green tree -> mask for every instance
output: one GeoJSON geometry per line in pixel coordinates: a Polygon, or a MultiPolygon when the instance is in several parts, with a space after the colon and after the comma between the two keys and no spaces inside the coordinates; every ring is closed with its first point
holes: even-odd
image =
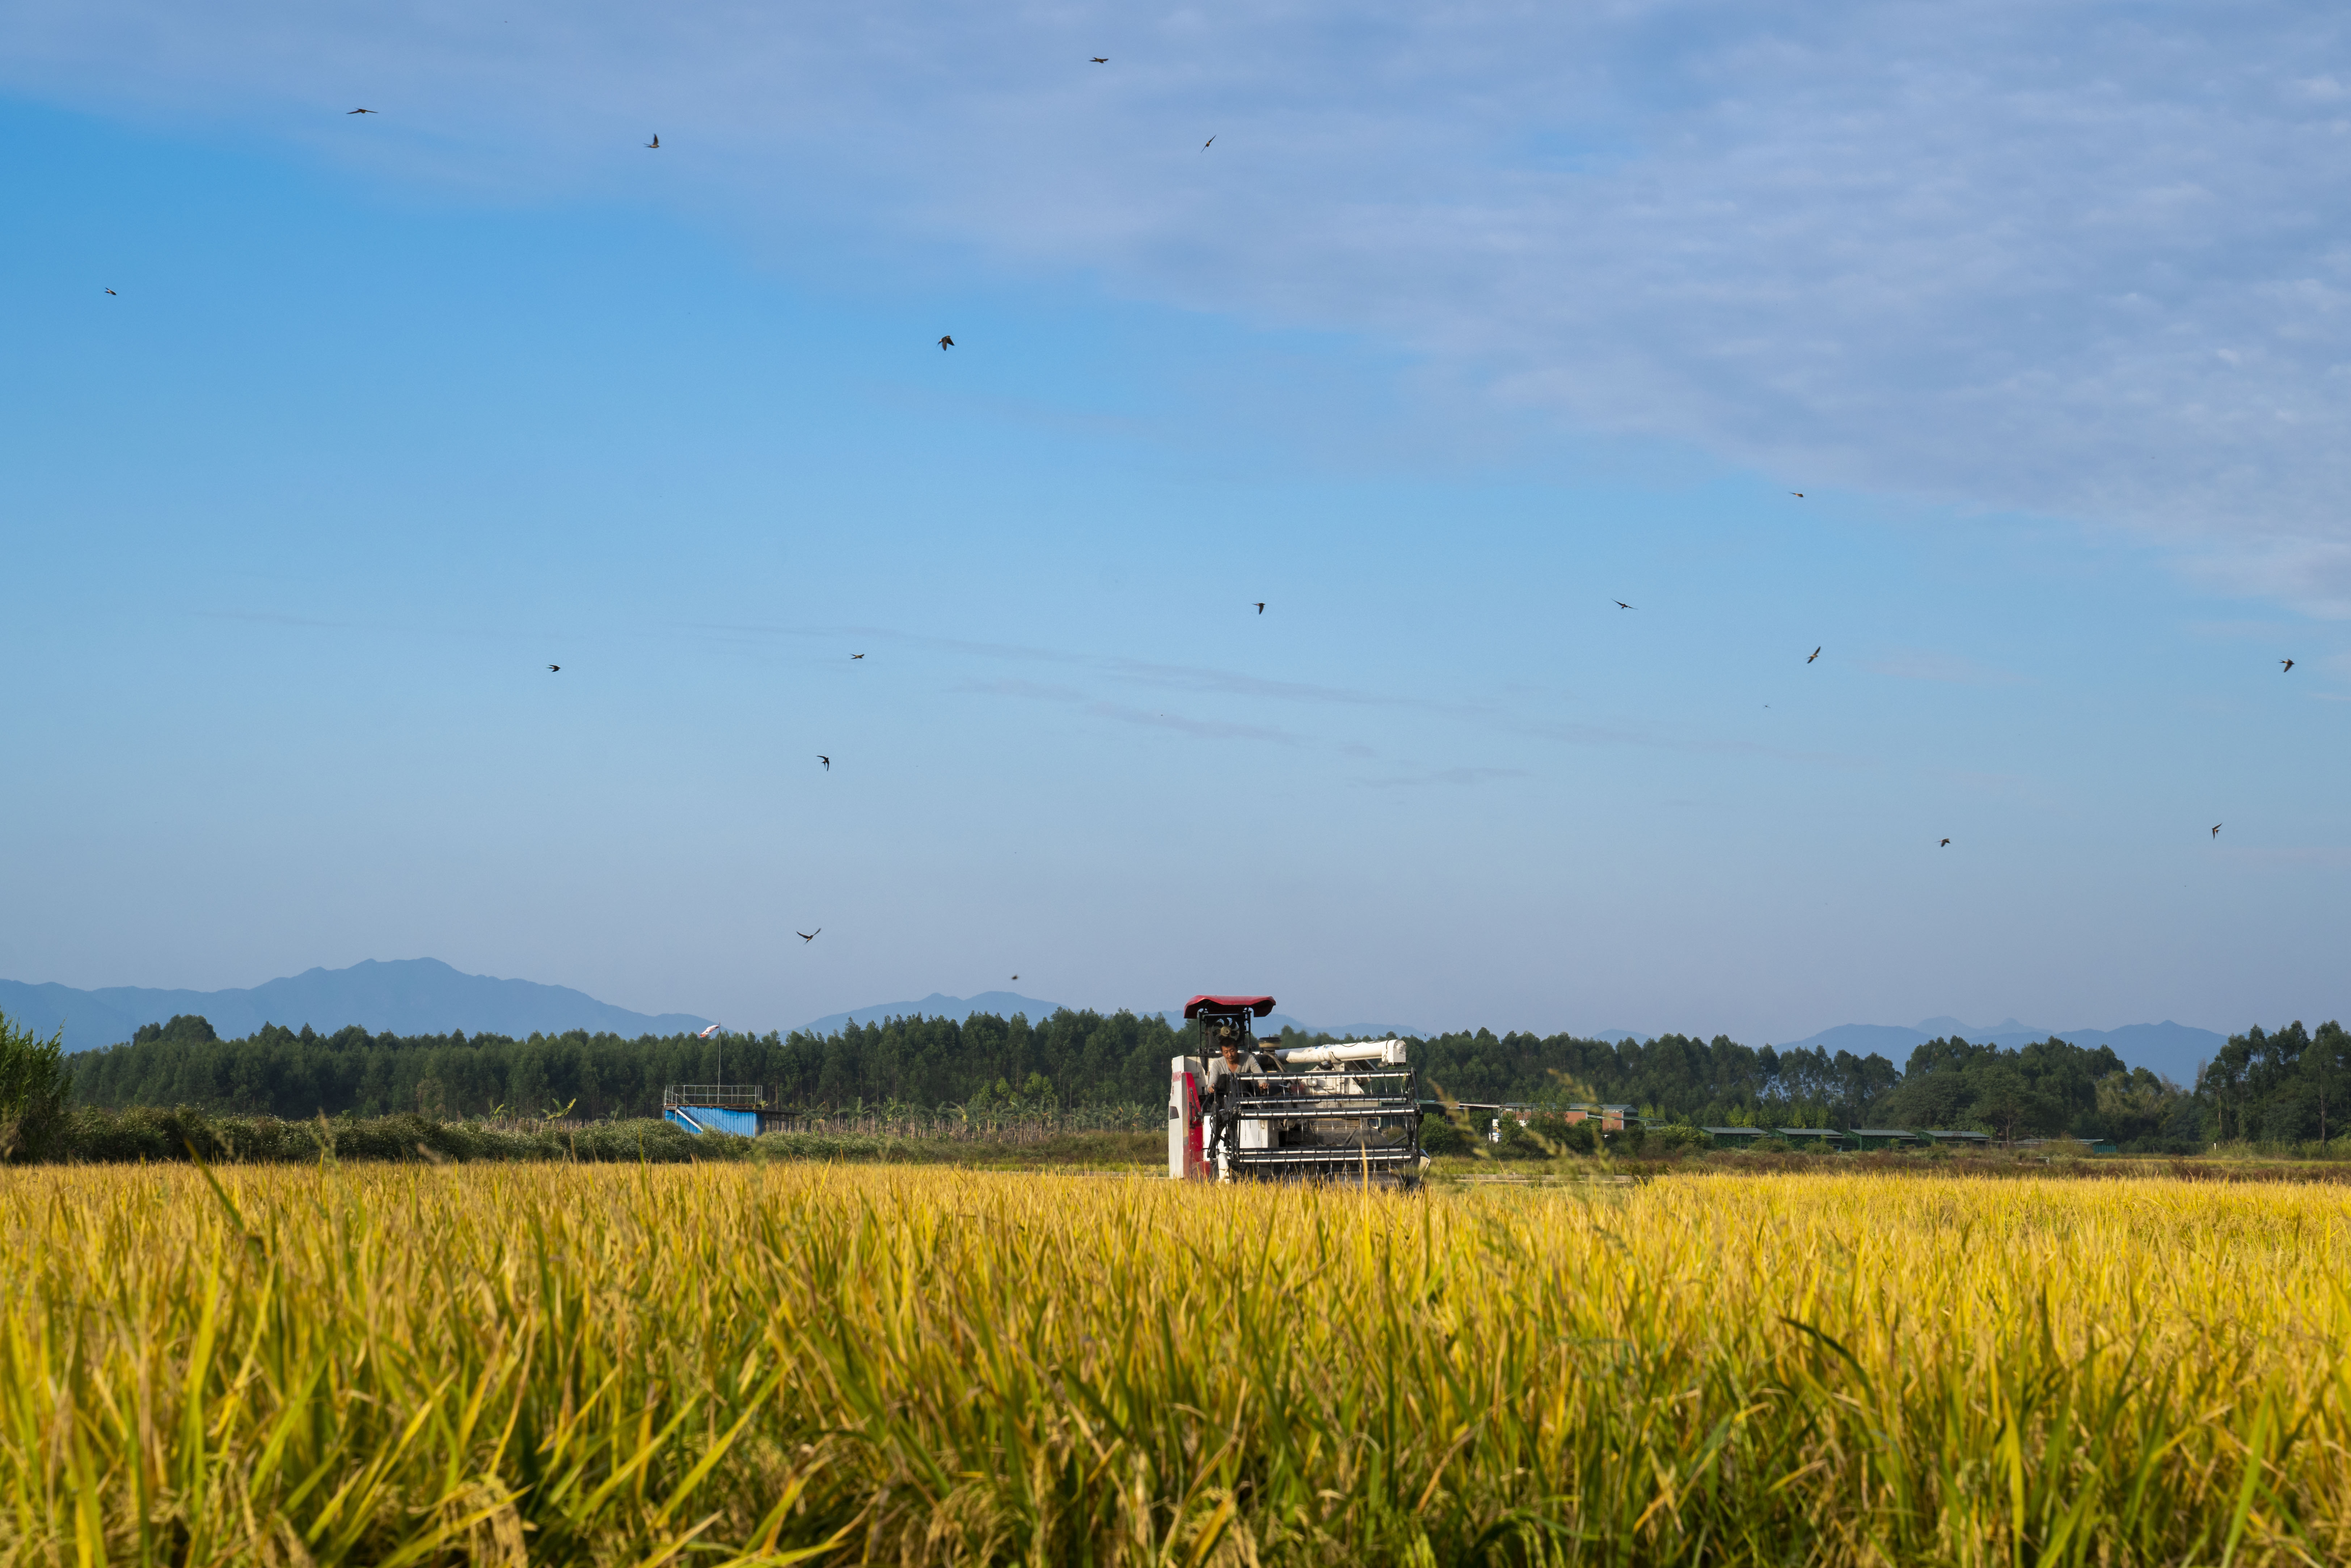
{"type": "Polygon", "coordinates": [[[2046,1132],[2062,1130],[2062,1126],[2051,1126],[2053,1105],[2012,1065],[1997,1061],[1975,1071],[1973,1115],[2005,1144],[2011,1143],[2020,1132],[2046,1132]]]}
{"type": "Polygon", "coordinates": [[[220,1039],[205,1017],[199,1015],[174,1015],[167,1024],[151,1023],[138,1027],[133,1035],[133,1042],[141,1044],[159,1041],[190,1044],[211,1044],[220,1039]]]}
{"type": "Polygon", "coordinates": [[[2257,1027],[2231,1038],[2199,1073],[2195,1093],[2210,1114],[2212,1132],[2223,1140],[2293,1142],[2312,1136],[2331,1137],[2351,1115],[2351,1070],[2340,1024],[2330,1020],[2313,1034],[2298,1020],[2273,1033],[2257,1027]]]}
{"type": "Polygon", "coordinates": [[[2351,1106],[2351,1033],[2335,1021],[2320,1026],[2303,1053],[2301,1067],[2308,1095],[2317,1113],[2317,1137],[2324,1143],[2341,1132],[2351,1106]]]}
{"type": "Polygon", "coordinates": [[[64,1062],[61,1029],[45,1040],[0,1014],[0,1159],[42,1156],[62,1127],[70,1101],[71,1079],[64,1062]]]}
{"type": "Polygon", "coordinates": [[[2084,1131],[2101,1132],[2118,1145],[2168,1141],[2171,1126],[2183,1108],[2194,1112],[2196,1104],[2176,1087],[2147,1069],[2140,1068],[2102,1078],[2095,1085],[2096,1126],[2084,1131]]]}

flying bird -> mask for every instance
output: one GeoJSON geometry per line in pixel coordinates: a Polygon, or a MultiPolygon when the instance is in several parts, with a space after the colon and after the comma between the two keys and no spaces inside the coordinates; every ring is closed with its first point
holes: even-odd
{"type": "Polygon", "coordinates": [[[650,141],[643,145],[649,149],[659,150],[660,145],[659,134],[655,133],[650,141]]]}
{"type": "Polygon", "coordinates": [[[859,653],[851,654],[852,660],[861,660],[867,656],[864,653],[859,653]]]}
{"type": "Polygon", "coordinates": [[[559,664],[550,663],[546,666],[550,673],[555,673],[559,672],[560,668],[559,664]]]}
{"type": "Polygon", "coordinates": [[[110,287],[105,287],[104,292],[110,296],[114,296],[119,298],[118,292],[110,287]]]}
{"type": "Polygon", "coordinates": [[[1216,138],[1213,134],[1203,145],[1203,152],[1212,145],[1216,138]]]}
{"type": "Polygon", "coordinates": [[[943,335],[938,340],[938,345],[943,352],[954,347],[954,340],[950,335],[943,335]]]}
{"type": "Polygon", "coordinates": [[[1790,494],[1797,498],[1804,498],[1804,493],[1799,492],[1791,492],[1790,494]]]}
{"type": "Polygon", "coordinates": [[[1108,63],[1108,58],[1105,57],[1091,57],[1091,63],[1094,63],[1098,64],[1108,63]]]}
{"type": "Polygon", "coordinates": [[[697,1038],[707,1039],[719,1032],[722,1026],[714,1022],[704,1030],[697,1032],[697,1038]]]}
{"type": "Polygon", "coordinates": [[[366,108],[356,108],[347,112],[347,115],[360,115],[374,114],[381,112],[366,108]]]}
{"type": "Polygon", "coordinates": [[[2215,823],[2210,831],[2212,837],[2216,839],[2223,824],[2215,823]]]}
{"type": "Polygon", "coordinates": [[[830,758],[820,753],[820,760],[825,770],[829,772],[830,768],[830,758]]]}
{"type": "Polygon", "coordinates": [[[2283,666],[2282,673],[2290,672],[2295,663],[2294,659],[2287,658],[2281,661],[2283,666]]]}
{"type": "Polygon", "coordinates": [[[1953,841],[1948,837],[1940,839],[1938,847],[1947,847],[1953,841]]]}
{"type": "Polygon", "coordinates": [[[1620,610],[1629,610],[1635,608],[1624,601],[1614,601],[1620,610]]]}
{"type": "Polygon", "coordinates": [[[1262,614],[1266,607],[1265,601],[1255,601],[1256,610],[1258,613],[1262,614]]]}
{"type": "Polygon", "coordinates": [[[1813,653],[1806,661],[1808,664],[1813,662],[1816,661],[1822,650],[1821,647],[1816,646],[1813,653]]]}
{"type": "Polygon", "coordinates": [[[1018,974],[1015,974],[1009,977],[1010,980],[1014,981],[1018,981],[1019,977],[1018,974]]]}
{"type": "Polygon", "coordinates": [[[821,929],[820,926],[816,931],[809,933],[795,933],[805,943],[812,942],[815,936],[820,934],[821,929]]]}

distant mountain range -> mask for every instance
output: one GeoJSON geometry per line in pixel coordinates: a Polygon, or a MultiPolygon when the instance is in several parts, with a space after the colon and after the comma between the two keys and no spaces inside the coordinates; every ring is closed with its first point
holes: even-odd
{"type": "MultiPolygon", "coordinates": [[[[1777,1043],[1777,1049],[1818,1048],[1830,1051],[1845,1051],[1860,1057],[1876,1051],[1902,1068],[1913,1048],[1930,1040],[1957,1036],[1977,1044],[1990,1043],[2011,1049],[2056,1037],[2082,1047],[2110,1046],[2128,1067],[2145,1067],[2185,1087],[2192,1087],[2197,1071],[2225,1044],[2225,1035],[2173,1022],[2126,1025],[2116,1029],[2057,1031],[2028,1027],[2011,1018],[1991,1026],[1974,1026],[1947,1016],[1923,1019],[1917,1027],[1849,1024],[1833,1027],[1802,1040],[1777,1043]]],[[[1583,1036],[1615,1043],[1630,1040],[1645,1043],[1657,1037],[1637,1031],[1607,1029],[1583,1036]]]]}
{"type": "Polygon", "coordinates": [[[893,1017],[940,1017],[961,1020],[975,1013],[992,1013],[1008,1019],[1019,1013],[1036,1023],[1060,1009],[1061,1004],[1044,1001],[1007,991],[988,991],[966,998],[934,993],[923,999],[862,1007],[817,1019],[802,1028],[801,1032],[828,1036],[852,1024],[871,1025],[893,1017]]]}
{"type": "MultiPolygon", "coordinates": [[[[92,990],[0,980],[0,1013],[44,1036],[62,1026],[67,1050],[76,1051],[131,1040],[137,1027],[181,1014],[203,1015],[223,1039],[251,1035],[266,1022],[330,1032],[350,1025],[404,1034],[493,1033],[516,1036],[583,1029],[632,1037],[700,1030],[711,1020],[691,1014],[644,1015],[605,1003],[572,988],[465,974],[434,958],[363,962],[338,971],[318,968],[248,988],[208,992],[112,987],[92,990]]],[[[1956,1035],[1974,1042],[2013,1047],[2055,1037],[2084,1046],[2108,1045],[2130,1066],[2146,1067],[2186,1086],[2226,1041],[2219,1033],[2170,1022],[2060,1032],[2028,1027],[2012,1018],[1984,1027],[1938,1016],[1914,1027],[1846,1023],[1782,1045],[1886,1055],[1899,1068],[1914,1047],[1928,1040],[1956,1035]]],[[[1004,990],[963,998],[938,993],[918,999],[862,1007],[813,1019],[806,1030],[819,1035],[893,1017],[1027,1016],[1033,1023],[1048,1018],[1062,1005],[1004,990]]],[[[1394,1022],[1314,1026],[1276,1012],[1258,1025],[1268,1033],[1283,1027],[1353,1038],[1428,1034],[1425,1029],[1394,1022]]],[[[1653,1038],[1613,1029],[1590,1037],[1615,1040],[1653,1038]]],[[[1158,1015],[1180,1027],[1180,1007],[1158,1015]]]]}
{"type": "Polygon", "coordinates": [[[1852,1024],[1837,1026],[1780,1047],[1810,1047],[1864,1055],[1876,1051],[1902,1066],[1913,1048],[1929,1040],[1957,1036],[1976,1044],[1991,1043],[2011,1049],[2055,1037],[2082,1047],[2108,1046],[2130,1067],[2145,1067],[2184,1086],[2192,1086],[2198,1068],[2213,1059],[2227,1038],[2215,1032],[2170,1022],[2126,1025],[2116,1029],[2056,1031],[2024,1026],[2011,1017],[1991,1026],[1970,1026],[1952,1017],[1938,1017],[1924,1019],[1916,1027],[1852,1024]]]}
{"type": "Polygon", "coordinates": [[[203,1015],[224,1040],[248,1036],[266,1022],[329,1033],[355,1023],[375,1033],[436,1034],[459,1030],[516,1036],[575,1030],[609,1031],[631,1037],[699,1030],[711,1020],[686,1014],[645,1015],[607,1004],[572,988],[463,973],[434,958],[365,962],[338,971],[319,967],[249,988],[203,991],[118,987],[86,991],[57,985],[0,980],[0,1013],[45,1037],[62,1025],[67,1051],[77,1051],[129,1040],[138,1027],[182,1014],[203,1015]]]}

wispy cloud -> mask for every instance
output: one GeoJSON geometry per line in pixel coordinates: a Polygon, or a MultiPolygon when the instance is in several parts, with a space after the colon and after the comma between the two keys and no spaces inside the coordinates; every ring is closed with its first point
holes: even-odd
{"type": "Polygon", "coordinates": [[[2206,639],[2267,643],[2294,635],[2305,623],[2298,621],[2282,618],[2267,619],[2200,620],[2189,622],[2185,628],[2190,633],[2206,639]]]}
{"type": "Polygon", "coordinates": [[[1266,678],[1216,667],[1179,665],[1034,646],[946,638],[879,626],[748,626],[730,624],[702,628],[725,633],[766,636],[858,638],[925,648],[992,661],[1051,664],[1090,671],[1102,677],[1144,686],[1305,706],[1403,709],[1469,716],[1489,711],[1482,703],[1382,693],[1266,678]]]}
{"type": "Polygon", "coordinates": [[[188,612],[196,618],[234,621],[293,627],[334,629],[347,626],[345,622],[267,612],[225,611],[200,611],[188,612]]]}
{"type": "Polygon", "coordinates": [[[2221,852],[2225,859],[2263,866],[2305,866],[2330,869],[2351,869],[2351,847],[2335,846],[2241,846],[2231,849],[2223,846],[2221,852]]]}
{"type": "Polygon", "coordinates": [[[1404,708],[1458,714],[1486,711],[1484,705],[1366,692],[1301,683],[1276,681],[1225,671],[1114,659],[1102,661],[1104,667],[1117,677],[1142,685],[1253,697],[1283,702],[1324,706],[1404,708]]]}
{"type": "MultiPolygon", "coordinates": [[[[1513,707],[1487,700],[1400,695],[1264,678],[1216,668],[1176,665],[1025,645],[943,638],[873,625],[836,626],[748,625],[732,623],[695,628],[729,637],[852,640],[927,649],[985,661],[1049,664],[1092,673],[1099,677],[1198,695],[1337,709],[1395,709],[1443,716],[1497,733],[1581,747],[1634,747],[1698,754],[1751,757],[1847,768],[1873,766],[1867,758],[1712,736],[1667,733],[1641,725],[1589,723],[1529,716],[1524,704],[1513,707]]],[[[1081,685],[998,677],[960,681],[953,689],[971,695],[1009,696],[1085,706],[1097,716],[1176,727],[1209,726],[1191,733],[1306,745],[1308,737],[1277,727],[1198,719],[1104,699],[1081,685]]],[[[1359,741],[1334,742],[1343,754],[1369,759],[1379,753],[1359,741]]]]}
{"type": "Polygon", "coordinates": [[[1010,679],[982,680],[957,683],[954,689],[964,694],[1021,697],[1035,700],[1076,704],[1092,701],[1090,695],[1075,687],[1010,679]]]}
{"type": "Polygon", "coordinates": [[[1290,746],[1303,744],[1303,737],[1279,727],[1216,719],[1203,719],[1178,713],[1147,709],[1101,700],[1077,688],[1008,679],[960,683],[956,689],[969,694],[1016,697],[1064,705],[1088,717],[1170,730],[1200,738],[1239,740],[1290,746]]]}
{"type": "Polygon", "coordinates": [[[0,14],[0,78],[44,97],[137,114],[207,115],[417,179],[537,202],[549,190],[695,204],[739,227],[789,210],[796,254],[815,223],[859,256],[906,256],[910,240],[1031,276],[1092,276],[1125,297],[1373,336],[1421,355],[1444,394],[1548,411],[1585,428],[1689,442],[1824,489],[1843,485],[2091,518],[2180,541],[2216,582],[2350,613],[2351,262],[2339,214],[2351,208],[2351,40],[2325,7],[1984,4],[1926,8],[1878,0],[1760,5],[1698,0],[1532,8],[1496,0],[1428,8],[1207,2],[1174,8],[893,0],[829,8],[514,1],[498,16],[444,0],[374,10],[230,0],[195,11],[161,0],[28,0],[0,14]],[[329,116],[360,81],[387,111],[360,137],[329,116]],[[609,154],[659,120],[675,158],[618,163],[609,154]]]}
{"type": "Polygon", "coordinates": [[[1458,767],[1426,772],[1360,780],[1364,787],[1377,789],[1408,789],[1436,786],[1469,787],[1501,780],[1531,777],[1527,769],[1510,768],[1458,767]]]}
{"type": "Polygon", "coordinates": [[[2026,677],[1959,655],[1933,650],[1894,650],[1859,662],[1859,667],[1869,672],[1901,679],[1982,686],[2026,685],[2026,677]]]}
{"type": "Polygon", "coordinates": [[[1628,726],[1606,726],[1540,720],[1504,722],[1496,727],[1510,732],[1582,747],[1622,747],[1708,755],[1751,757],[1782,761],[1849,768],[1875,766],[1871,759],[1848,755],[1782,747],[1766,742],[1685,734],[1670,734],[1628,726]]]}

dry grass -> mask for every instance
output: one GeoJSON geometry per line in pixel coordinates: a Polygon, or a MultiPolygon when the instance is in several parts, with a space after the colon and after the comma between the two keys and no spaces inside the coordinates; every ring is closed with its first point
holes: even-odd
{"type": "Polygon", "coordinates": [[[1677,1176],[1632,1187],[1459,1190],[1416,1198],[929,1170],[730,1167],[378,1167],[241,1171],[115,1168],[0,1171],[0,1558],[21,1563],[789,1563],[798,1556],[908,1563],[2337,1563],[2351,1554],[2351,1308],[2342,1281],[2351,1203],[2339,1188],[1967,1181],[1864,1176],[1677,1176]]]}

